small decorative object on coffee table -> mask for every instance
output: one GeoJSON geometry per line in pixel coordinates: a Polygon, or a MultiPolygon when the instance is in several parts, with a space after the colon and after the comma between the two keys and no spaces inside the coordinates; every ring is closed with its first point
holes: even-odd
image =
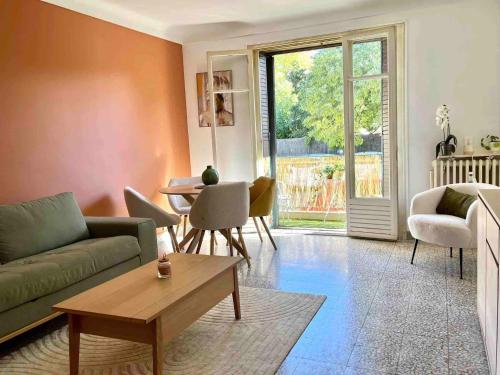
{"type": "Polygon", "coordinates": [[[436,109],[436,125],[442,129],[443,133],[443,140],[436,145],[436,159],[439,155],[444,156],[451,156],[456,151],[457,143],[457,138],[450,133],[449,110],[447,106],[444,104],[436,109]]]}
{"type": "Polygon", "coordinates": [[[158,261],[158,278],[163,279],[167,279],[171,277],[172,273],[171,267],[171,263],[165,252],[160,259],[158,261]]]}
{"type": "Polygon", "coordinates": [[[202,174],[202,182],[206,185],[214,185],[218,183],[219,181],[219,175],[216,169],[215,169],[210,165],[208,165],[206,169],[202,174]]]}

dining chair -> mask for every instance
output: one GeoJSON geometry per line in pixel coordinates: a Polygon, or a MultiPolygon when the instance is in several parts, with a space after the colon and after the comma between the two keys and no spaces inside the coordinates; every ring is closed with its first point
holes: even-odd
{"type": "Polygon", "coordinates": [[[178,225],[180,222],[180,217],[177,215],[169,213],[162,208],[150,201],[141,194],[130,187],[126,186],[124,190],[124,196],[128,212],[130,217],[151,218],[155,223],[157,228],[167,228],[170,236],[174,252],[180,252],[179,246],[173,228],[174,225],[178,225]]]}
{"type": "Polygon", "coordinates": [[[205,186],[192,206],[189,216],[190,223],[196,232],[186,252],[191,254],[197,245],[196,253],[199,253],[205,232],[210,232],[210,255],[214,255],[215,251],[215,231],[219,231],[228,241],[230,253],[233,256],[233,245],[241,255],[246,259],[248,266],[250,266],[250,260],[242,234],[242,228],[246,223],[248,219],[249,209],[249,184],[246,182],[235,182],[215,185],[205,186]],[[231,233],[233,228],[236,228],[238,234],[239,242],[233,238],[231,233]]]}
{"type": "MultiPolygon", "coordinates": [[[[191,203],[190,203],[180,195],[168,195],[168,200],[171,207],[174,212],[181,216],[183,220],[183,237],[187,236],[186,235],[187,225],[187,221],[191,208],[191,203]]],[[[202,184],[201,176],[196,176],[194,177],[174,178],[170,179],[168,186],[170,187],[182,185],[193,185],[202,184]]],[[[177,225],[176,231],[176,235],[177,235],[179,227],[177,225]]]]}
{"type": "Polygon", "coordinates": [[[410,263],[413,264],[419,240],[440,246],[447,247],[450,249],[450,257],[452,257],[453,246],[459,248],[460,274],[462,280],[463,248],[477,248],[476,234],[477,230],[477,208],[478,204],[477,200],[470,205],[465,218],[437,213],[436,209],[447,187],[462,193],[473,195],[477,195],[479,189],[498,189],[498,187],[493,185],[481,183],[460,183],[437,187],[417,194],[411,200],[410,213],[408,220],[408,226],[411,234],[415,240],[411,261],[410,263]]]}
{"type": "Polygon", "coordinates": [[[277,250],[277,247],[269,229],[263,217],[269,216],[271,213],[274,201],[276,190],[276,183],[275,179],[263,176],[261,176],[255,180],[250,188],[250,198],[249,217],[252,217],[260,240],[263,241],[256,218],[259,218],[275,250],[277,250]]]}

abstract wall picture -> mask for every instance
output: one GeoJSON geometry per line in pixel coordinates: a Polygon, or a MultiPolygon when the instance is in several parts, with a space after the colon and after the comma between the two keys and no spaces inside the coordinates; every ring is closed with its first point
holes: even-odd
{"type": "MultiPolygon", "coordinates": [[[[211,107],[208,89],[208,73],[197,73],[196,77],[197,83],[198,111],[199,123],[199,127],[211,127],[211,107]]],[[[216,120],[217,126],[234,126],[233,107],[233,96],[229,93],[216,93],[215,96],[216,120]]],[[[224,90],[228,90],[232,88],[232,74],[231,70],[227,70],[223,71],[217,71],[213,72],[214,76],[214,91],[224,90]]]]}

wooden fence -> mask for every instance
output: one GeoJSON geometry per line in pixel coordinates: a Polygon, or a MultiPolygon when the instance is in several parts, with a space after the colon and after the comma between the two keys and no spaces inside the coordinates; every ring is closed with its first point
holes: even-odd
{"type": "MultiPolygon", "coordinates": [[[[344,157],[337,155],[324,155],[320,156],[288,157],[277,157],[277,164],[278,201],[282,213],[293,211],[327,212],[345,212],[346,204],[346,189],[344,167],[344,157]],[[336,170],[330,180],[326,177],[322,170],[329,165],[336,170]]],[[[355,171],[356,179],[356,196],[380,196],[382,192],[382,156],[378,154],[363,155],[357,154],[355,171]]]]}

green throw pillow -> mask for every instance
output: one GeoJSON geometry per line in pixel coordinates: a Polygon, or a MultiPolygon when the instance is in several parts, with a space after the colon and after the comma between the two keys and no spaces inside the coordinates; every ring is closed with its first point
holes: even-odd
{"type": "Polygon", "coordinates": [[[470,206],[477,198],[476,196],[467,194],[461,193],[448,187],[446,187],[445,191],[435,211],[439,214],[443,214],[457,216],[465,219],[467,215],[468,210],[470,206]]]}

